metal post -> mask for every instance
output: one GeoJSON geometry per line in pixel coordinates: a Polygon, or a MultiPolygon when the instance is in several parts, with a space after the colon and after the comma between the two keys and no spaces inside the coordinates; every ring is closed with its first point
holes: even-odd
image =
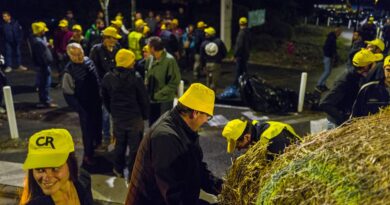
{"type": "Polygon", "coordinates": [[[179,98],[183,95],[184,91],[184,82],[185,81],[181,80],[178,88],[178,96],[179,98]]]}
{"type": "Polygon", "coordinates": [[[307,25],[308,18],[305,16],[304,20],[304,24],[307,25]]]}
{"type": "Polygon", "coordinates": [[[303,108],[305,95],[307,79],[307,74],[306,72],[302,72],[301,77],[300,90],[299,95],[298,108],[298,112],[302,112],[303,108]]]}
{"type": "Polygon", "coordinates": [[[348,25],[348,29],[350,29],[352,24],[352,20],[349,20],[348,25]]]}
{"type": "Polygon", "coordinates": [[[221,30],[220,34],[221,39],[225,44],[227,49],[230,50],[231,46],[231,30],[232,24],[231,26],[232,14],[232,10],[233,4],[232,0],[221,0],[221,13],[220,24],[221,22],[220,30],[221,30]]]}
{"type": "Polygon", "coordinates": [[[327,21],[327,25],[329,28],[330,24],[330,17],[328,17],[327,21]]]}
{"type": "Polygon", "coordinates": [[[13,100],[11,88],[10,86],[4,86],[3,89],[4,98],[6,106],[8,120],[10,129],[11,137],[13,139],[18,139],[19,137],[17,126],[15,113],[13,100]]]}
{"type": "Polygon", "coordinates": [[[317,17],[316,20],[316,26],[319,26],[319,17],[317,17]]]}

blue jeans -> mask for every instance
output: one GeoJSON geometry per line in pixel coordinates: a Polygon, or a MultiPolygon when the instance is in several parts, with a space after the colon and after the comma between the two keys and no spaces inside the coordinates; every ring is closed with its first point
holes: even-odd
{"type": "Polygon", "coordinates": [[[236,61],[236,74],[235,78],[234,85],[238,85],[238,81],[240,76],[247,72],[247,59],[241,58],[237,58],[236,61]]]}
{"type": "Polygon", "coordinates": [[[324,66],[324,70],[317,84],[317,86],[326,86],[326,81],[329,76],[331,72],[331,68],[332,58],[324,56],[323,61],[324,66]]]}
{"type": "Polygon", "coordinates": [[[49,96],[49,91],[51,83],[51,70],[50,66],[43,66],[39,68],[39,70],[36,75],[36,79],[38,79],[38,81],[39,93],[38,91],[39,99],[40,103],[50,103],[51,100],[49,96]]]}
{"type": "Polygon", "coordinates": [[[21,59],[20,46],[17,44],[6,42],[5,43],[5,54],[4,52],[5,60],[5,66],[8,67],[8,66],[10,67],[14,66],[15,67],[19,67],[21,64],[21,59]]]}
{"type": "Polygon", "coordinates": [[[110,115],[106,108],[103,105],[102,107],[102,128],[103,136],[104,140],[109,140],[111,135],[110,132],[110,115]]]}

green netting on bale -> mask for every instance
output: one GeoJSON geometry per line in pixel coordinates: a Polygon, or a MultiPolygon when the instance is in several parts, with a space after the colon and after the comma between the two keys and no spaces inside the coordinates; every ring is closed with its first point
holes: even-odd
{"type": "Polygon", "coordinates": [[[283,155],[279,156],[273,163],[265,163],[265,148],[258,145],[253,146],[244,155],[237,159],[227,175],[225,184],[220,197],[221,205],[270,204],[390,204],[390,194],[390,108],[375,115],[355,120],[336,129],[305,137],[303,142],[299,145],[290,146],[283,155]]]}

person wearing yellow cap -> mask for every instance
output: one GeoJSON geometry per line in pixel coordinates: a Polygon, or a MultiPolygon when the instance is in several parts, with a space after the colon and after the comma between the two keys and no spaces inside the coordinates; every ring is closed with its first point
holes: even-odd
{"type": "Polygon", "coordinates": [[[146,60],[150,57],[151,57],[150,49],[148,45],[145,45],[142,49],[142,59],[137,62],[135,66],[135,71],[139,73],[144,81],[146,85],[146,82],[145,77],[147,72],[146,72],[145,68],[146,60]]]}
{"type": "Polygon", "coordinates": [[[170,111],[163,115],[149,133],[144,136],[138,151],[136,161],[134,165],[133,171],[125,204],[130,205],[169,204],[199,204],[199,196],[200,188],[211,194],[218,195],[221,190],[222,180],[215,177],[207,168],[207,164],[203,161],[203,157],[202,149],[199,144],[199,135],[197,133],[202,125],[212,118],[214,112],[215,94],[213,90],[200,83],[193,83],[179,99],[177,105],[170,111]]]}
{"type": "Polygon", "coordinates": [[[67,20],[65,19],[61,19],[58,25],[59,29],[55,31],[54,36],[54,49],[56,56],[56,67],[60,75],[59,74],[59,78],[60,80],[64,69],[67,62],[66,51],[66,47],[69,41],[73,35],[72,31],[69,30],[69,24],[67,20]]]}
{"type": "Polygon", "coordinates": [[[382,69],[384,74],[384,78],[364,84],[360,89],[357,97],[352,109],[351,117],[358,117],[365,116],[379,112],[380,108],[383,108],[390,105],[390,56],[387,56],[383,63],[382,69]]]}
{"type": "Polygon", "coordinates": [[[179,40],[175,35],[173,32],[172,27],[173,26],[172,21],[167,19],[168,20],[164,20],[164,24],[161,25],[161,31],[159,35],[165,46],[166,51],[175,57],[176,60],[180,59],[179,47],[179,40]]]}
{"type": "MultiPolygon", "coordinates": [[[[102,80],[104,76],[107,72],[111,72],[115,66],[115,56],[120,48],[118,41],[121,37],[118,33],[116,29],[110,26],[106,28],[102,31],[102,42],[92,47],[89,57],[94,63],[100,80],[102,80]]],[[[103,144],[109,142],[111,134],[110,131],[110,117],[108,112],[103,105],[103,140],[104,138],[103,144]]]]}
{"type": "Polygon", "coordinates": [[[291,144],[302,140],[300,136],[296,134],[293,128],[289,125],[284,123],[273,121],[260,122],[256,120],[251,122],[245,121],[238,119],[234,119],[226,124],[222,132],[222,136],[226,138],[227,142],[227,152],[232,153],[236,149],[240,150],[249,148],[249,147],[256,143],[259,143],[267,147],[268,152],[266,156],[268,160],[273,160],[276,155],[283,153],[285,148],[291,144]]]}
{"type": "Polygon", "coordinates": [[[114,27],[116,29],[118,33],[121,37],[121,39],[119,39],[119,44],[120,42],[121,47],[127,47],[128,45],[128,39],[126,38],[129,33],[129,32],[124,25],[122,20],[118,19],[114,19],[116,20],[111,21],[111,27],[114,27]]]}
{"type": "Polygon", "coordinates": [[[68,43],[77,43],[81,45],[83,49],[86,56],[90,55],[89,54],[88,43],[87,41],[82,34],[83,31],[81,25],[77,24],[75,24],[74,26],[73,24],[72,30],[73,34],[71,38],[70,38],[68,43]]]}
{"type": "Polygon", "coordinates": [[[202,43],[205,39],[205,34],[204,29],[208,26],[202,21],[198,21],[200,22],[197,22],[196,28],[194,31],[194,41],[195,45],[194,46],[195,52],[194,57],[193,74],[193,78],[194,80],[198,80],[204,69],[204,62],[201,58],[200,53],[200,48],[202,43]]]}
{"type": "Polygon", "coordinates": [[[82,135],[84,150],[83,163],[86,165],[94,165],[95,162],[94,157],[94,144],[99,145],[102,143],[102,104],[100,98],[99,82],[94,63],[89,58],[84,56],[84,52],[82,46],[77,43],[70,43],[67,47],[67,53],[71,61],[66,65],[62,80],[62,89],[64,97],[68,105],[78,113],[82,135]]]}
{"type": "Polygon", "coordinates": [[[145,42],[143,32],[144,26],[146,25],[144,21],[141,19],[139,19],[135,21],[135,30],[131,32],[130,33],[128,36],[128,46],[130,50],[132,50],[135,55],[136,62],[142,59],[142,49],[145,45],[145,42]]]}
{"type": "Polygon", "coordinates": [[[222,40],[216,36],[216,32],[213,27],[209,27],[204,30],[205,32],[205,39],[202,43],[200,47],[200,56],[202,60],[203,58],[205,62],[206,78],[206,84],[210,87],[215,91],[217,90],[219,78],[220,78],[222,60],[226,57],[227,53],[226,47],[222,40]]]}
{"type": "Polygon", "coordinates": [[[164,44],[161,38],[157,37],[151,37],[148,41],[148,46],[150,50],[151,57],[146,60],[145,67],[146,72],[147,70],[146,80],[146,84],[151,101],[151,110],[150,114],[149,123],[151,125],[164,113],[172,108],[174,99],[176,94],[176,91],[181,79],[180,71],[177,63],[174,57],[164,49],[164,44]]]}
{"type": "Polygon", "coordinates": [[[179,27],[179,20],[175,18],[175,20],[174,18],[171,22],[171,28],[172,32],[176,37],[178,40],[179,42],[181,39],[183,34],[183,30],[179,27]]]}
{"type": "Polygon", "coordinates": [[[27,157],[23,165],[23,169],[27,171],[25,177],[23,190],[19,204],[75,204],[86,205],[93,204],[92,193],[90,187],[90,176],[84,172],[80,172],[81,176],[79,178],[79,171],[75,154],[74,144],[70,133],[65,129],[48,129],[37,132],[29,138],[27,157]]]}
{"type": "Polygon", "coordinates": [[[31,49],[32,53],[32,58],[35,65],[38,68],[37,71],[36,83],[38,87],[39,104],[38,102],[37,106],[38,108],[49,107],[57,107],[57,105],[52,103],[52,101],[49,95],[50,86],[51,82],[51,68],[50,66],[53,62],[53,58],[52,53],[48,46],[48,43],[44,40],[43,36],[44,36],[47,29],[43,24],[38,22],[34,22],[31,26],[33,34],[30,40],[31,49]]]}
{"type": "Polygon", "coordinates": [[[114,152],[114,165],[113,172],[119,177],[123,177],[124,169],[127,165],[130,177],[132,172],[133,166],[138,148],[143,135],[144,121],[148,119],[149,111],[149,99],[143,80],[139,74],[133,69],[136,62],[134,53],[130,50],[124,49],[120,49],[115,56],[116,66],[113,71],[105,75],[102,82],[102,96],[104,105],[111,115],[113,120],[113,130],[116,141],[114,152]],[[126,160],[126,152],[127,147],[130,149],[129,156],[126,160]]]}
{"type": "Polygon", "coordinates": [[[239,20],[239,25],[240,29],[238,34],[237,35],[236,42],[234,48],[234,57],[236,64],[236,74],[234,82],[234,86],[238,86],[238,80],[240,76],[247,72],[247,61],[249,60],[250,52],[250,32],[248,28],[248,21],[246,17],[241,17],[239,20]]]}
{"type": "Polygon", "coordinates": [[[366,22],[360,29],[361,33],[362,31],[362,36],[364,41],[370,41],[375,39],[377,35],[377,26],[375,24],[374,20],[375,20],[373,16],[369,16],[371,17],[368,17],[366,22]]]}
{"type": "Polygon", "coordinates": [[[357,53],[356,53],[352,61],[353,66],[355,70],[346,72],[338,78],[334,84],[334,86],[321,100],[319,106],[328,116],[329,125],[329,129],[337,125],[338,126],[345,122],[350,116],[353,104],[358,94],[361,85],[361,81],[367,76],[369,71],[375,67],[377,62],[383,58],[383,54],[374,54],[371,50],[363,49],[357,53]]]}

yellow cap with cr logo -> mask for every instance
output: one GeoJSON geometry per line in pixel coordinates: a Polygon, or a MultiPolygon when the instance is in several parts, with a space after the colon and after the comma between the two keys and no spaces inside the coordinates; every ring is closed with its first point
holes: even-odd
{"type": "Polygon", "coordinates": [[[74,151],[74,145],[71,134],[65,129],[47,129],[36,133],[30,137],[29,141],[28,152],[27,157],[23,165],[23,170],[38,168],[54,167],[58,167],[66,163],[67,160],[70,153],[74,151]]]}

